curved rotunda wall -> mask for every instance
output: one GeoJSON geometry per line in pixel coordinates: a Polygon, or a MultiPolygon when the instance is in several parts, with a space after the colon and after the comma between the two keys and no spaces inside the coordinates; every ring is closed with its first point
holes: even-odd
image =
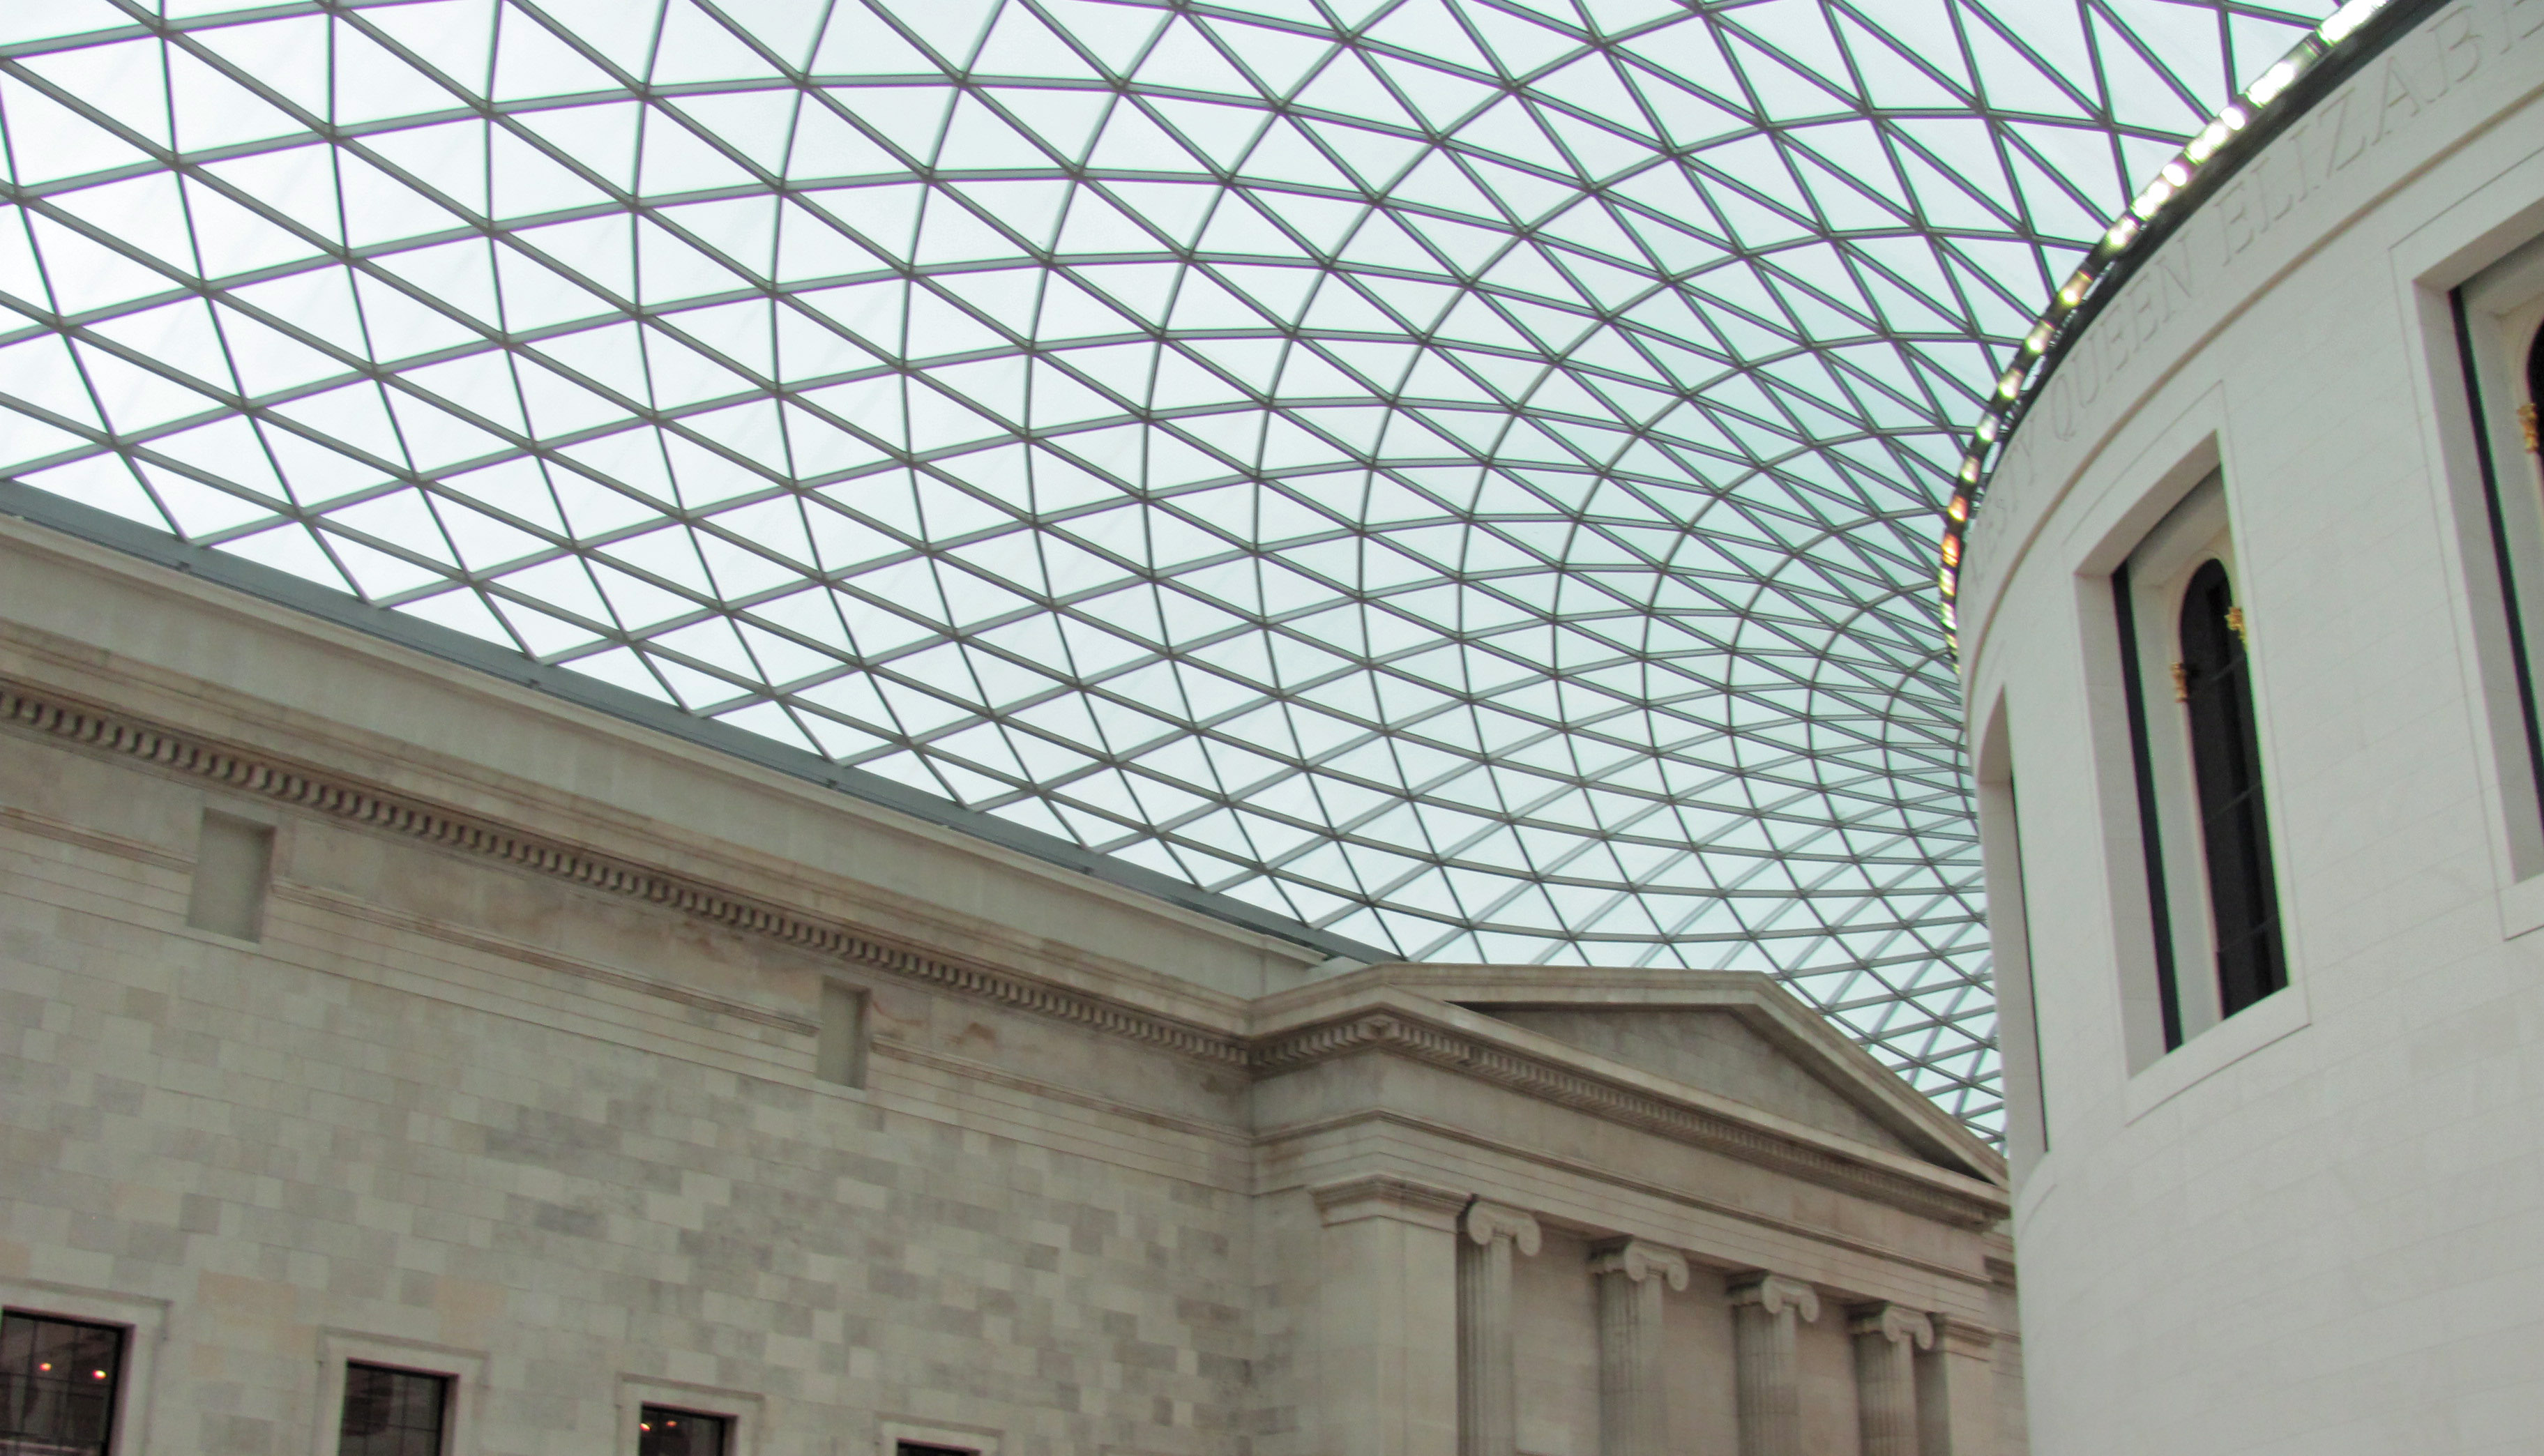
{"type": "Polygon", "coordinates": [[[2034,1448],[2047,1453],[2529,1449],[2544,1379],[2532,1360],[2544,1297],[2534,1219],[2544,1200],[2544,1092],[2532,1074],[2544,1028],[2544,840],[2500,563],[2532,550],[2536,458],[2522,451],[2500,390],[2470,405],[2461,359],[2505,350],[2490,300],[2544,274],[2544,3],[2473,0],[2436,8],[2283,129],[2198,205],[2069,349],[2010,444],[1970,533],[1959,606],[2002,1004],[2034,1448]],[[2183,812],[2192,771],[2164,657],[2179,607],[2159,589],[2211,557],[2226,563],[2243,626],[2287,987],[2223,1015],[2209,954],[2208,864],[2183,812]],[[2126,568],[2139,658],[2135,737],[2113,573],[2126,568]],[[2164,885],[2176,998],[2168,1017],[2151,878],[2164,885]],[[2472,353],[2461,356],[2451,300],[2462,287],[2472,353]],[[2484,469],[2504,505],[2496,536],[2484,469]]]}

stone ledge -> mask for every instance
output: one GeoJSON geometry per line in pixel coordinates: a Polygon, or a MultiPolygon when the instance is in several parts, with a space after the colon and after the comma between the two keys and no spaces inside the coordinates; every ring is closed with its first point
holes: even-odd
{"type": "Polygon", "coordinates": [[[1465,1208],[1474,1200],[1463,1193],[1390,1173],[1374,1173],[1316,1186],[1309,1190],[1324,1225],[1330,1226],[1374,1218],[1387,1218],[1453,1233],[1465,1208]]]}

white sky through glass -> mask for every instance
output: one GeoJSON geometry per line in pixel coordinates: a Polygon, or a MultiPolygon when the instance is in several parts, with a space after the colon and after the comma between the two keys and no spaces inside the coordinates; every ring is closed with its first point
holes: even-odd
{"type": "Polygon", "coordinates": [[[2153,167],[2332,7],[2161,0],[1368,1],[1174,7],[1069,0],[458,0],[334,5],[48,0],[0,8],[0,473],[29,485],[1412,958],[1768,970],[1974,1127],[1999,1125],[1993,1011],[1953,679],[1935,614],[1933,537],[1963,427],[2050,289],[2153,167]]]}

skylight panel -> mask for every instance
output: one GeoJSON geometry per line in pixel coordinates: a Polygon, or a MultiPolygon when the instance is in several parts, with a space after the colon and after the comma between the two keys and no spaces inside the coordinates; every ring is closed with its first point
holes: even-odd
{"type": "Polygon", "coordinates": [[[721,16],[686,0],[444,0],[317,16],[203,4],[187,37],[101,0],[56,0],[0,17],[0,468],[42,490],[1226,893],[1372,954],[1758,968],[1780,975],[1976,1127],[1996,1125],[1974,849],[1953,791],[1953,681],[1934,624],[1919,505],[1938,505],[1960,426],[2038,296],[2226,84],[2247,82],[2296,32],[2274,11],[2118,3],[2021,27],[1982,0],[1721,7],[1408,0],[1177,9],[1082,0],[852,1],[721,16]],[[1912,841],[1856,835],[1867,818],[1920,826],[1912,841]],[[1866,739],[1871,701],[1902,745],[1866,739]]]}

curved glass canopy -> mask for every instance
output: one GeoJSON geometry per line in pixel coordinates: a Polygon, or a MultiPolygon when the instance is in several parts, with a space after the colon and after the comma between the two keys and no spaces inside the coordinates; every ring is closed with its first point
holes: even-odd
{"type": "Polygon", "coordinates": [[[474,0],[224,7],[196,0],[49,0],[1,10],[0,469],[22,483],[916,787],[1400,956],[1770,970],[1974,1126],[1997,1124],[1992,1010],[1952,678],[1936,618],[1932,535],[1966,424],[2043,297],[2147,173],[2331,6],[2156,0],[1266,0],[1243,6],[1035,0],[474,0]]]}

